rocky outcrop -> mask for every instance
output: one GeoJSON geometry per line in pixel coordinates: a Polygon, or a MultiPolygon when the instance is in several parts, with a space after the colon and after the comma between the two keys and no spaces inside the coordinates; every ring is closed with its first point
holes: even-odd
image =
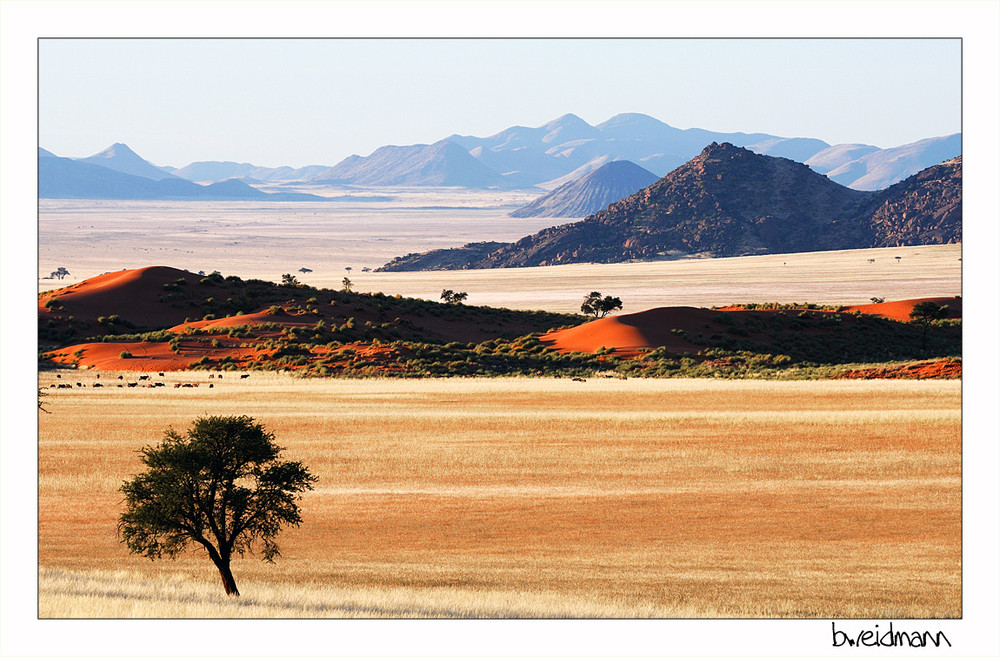
{"type": "Polygon", "coordinates": [[[711,143],[698,156],[651,185],[578,222],[549,228],[476,258],[455,261],[454,268],[520,267],[583,262],[606,263],[656,259],[682,255],[732,256],[958,242],[961,238],[961,158],[927,169],[879,193],[851,190],[792,160],[760,155],[728,143],[711,143]]]}

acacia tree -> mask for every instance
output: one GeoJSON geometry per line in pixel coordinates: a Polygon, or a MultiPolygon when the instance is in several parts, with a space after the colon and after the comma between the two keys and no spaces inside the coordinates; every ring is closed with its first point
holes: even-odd
{"type": "Polygon", "coordinates": [[[909,315],[911,322],[922,326],[921,343],[921,349],[926,348],[926,336],[929,325],[938,320],[946,317],[948,313],[948,305],[941,306],[931,301],[924,301],[914,305],[909,315]]]}
{"type": "Polygon", "coordinates": [[[264,561],[270,562],[280,554],[274,539],[284,525],[298,526],[301,522],[297,501],[305,490],[311,490],[316,479],[301,462],[280,460],[281,448],[274,443],[274,436],[248,416],[213,417],[197,418],[185,436],[169,428],[161,445],[143,447],[140,458],[148,470],[124,482],[120,489],[124,495],[127,509],[120,517],[117,533],[132,553],[154,559],[167,555],[173,558],[190,544],[203,548],[218,569],[227,595],[240,595],[230,566],[233,554],[241,556],[258,548],[264,561]]]}
{"type": "Polygon", "coordinates": [[[609,313],[615,310],[620,310],[623,306],[620,298],[610,296],[604,297],[599,291],[594,291],[588,294],[581,306],[581,310],[584,314],[593,315],[597,319],[605,317],[609,313]]]}
{"type": "Polygon", "coordinates": [[[455,292],[449,289],[443,289],[440,298],[448,304],[459,305],[468,297],[468,293],[464,292],[455,292]]]}

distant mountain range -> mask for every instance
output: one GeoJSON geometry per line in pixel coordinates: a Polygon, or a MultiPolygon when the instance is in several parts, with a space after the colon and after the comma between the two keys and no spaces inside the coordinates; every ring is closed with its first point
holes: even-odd
{"type": "Polygon", "coordinates": [[[647,187],[578,222],[546,229],[513,243],[486,250],[482,244],[450,249],[445,260],[438,251],[401,257],[384,266],[381,271],[401,271],[433,268],[485,268],[533,266],[586,262],[607,263],[701,254],[723,256],[832,250],[959,242],[961,238],[961,156],[938,165],[880,191],[857,191],[841,185],[791,159],[761,155],[729,143],[712,143],[693,159],[647,187]]]}
{"type": "Polygon", "coordinates": [[[168,174],[156,179],[146,176],[123,172],[121,168],[149,172],[142,164],[146,162],[122,144],[117,144],[100,155],[80,160],[58,157],[39,148],[38,173],[38,198],[108,199],[129,200],[244,200],[267,201],[326,201],[330,199],[316,195],[296,193],[265,193],[237,180],[226,180],[207,185],[201,185],[168,174]]]}
{"type": "Polygon", "coordinates": [[[510,213],[510,216],[519,218],[534,217],[584,217],[605,208],[610,204],[654,183],[659,177],[626,159],[607,163],[582,177],[564,184],[525,206],[510,213]]]}
{"type": "Polygon", "coordinates": [[[76,161],[96,165],[122,173],[154,180],[176,179],[177,177],[140,157],[126,145],[122,143],[115,143],[107,149],[89,157],[75,160],[76,161]]]}
{"type": "Polygon", "coordinates": [[[536,128],[513,126],[489,137],[452,135],[432,144],[380,147],[368,156],[352,155],[334,166],[319,165],[267,168],[245,163],[207,161],[195,162],[181,168],[158,167],[141,158],[123,144],[115,144],[107,150],[79,161],[155,180],[178,178],[196,182],[214,182],[230,179],[271,183],[294,182],[363,186],[449,186],[506,189],[540,187],[549,191],[581,177],[612,161],[628,160],[661,177],[694,157],[709,143],[730,143],[763,155],[783,157],[804,163],[842,185],[859,190],[882,189],[936,163],[961,155],[961,135],[940,136],[884,150],[865,144],[831,145],[819,139],[783,137],[761,133],[721,133],[698,128],[678,129],[645,114],[620,114],[594,127],[570,113],[536,128]]]}
{"type": "Polygon", "coordinates": [[[473,157],[462,147],[448,140],[443,140],[430,145],[396,146],[383,146],[367,157],[350,156],[337,165],[312,178],[307,182],[329,184],[346,184],[360,186],[453,186],[475,188],[513,188],[518,186],[473,157]]]}

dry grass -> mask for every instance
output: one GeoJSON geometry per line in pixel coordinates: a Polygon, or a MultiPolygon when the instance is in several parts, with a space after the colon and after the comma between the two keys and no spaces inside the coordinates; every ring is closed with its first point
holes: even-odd
{"type": "MultiPolygon", "coordinates": [[[[212,389],[52,389],[48,414],[39,415],[39,557],[42,570],[41,616],[363,616],[952,617],[961,615],[960,450],[960,382],[920,381],[761,382],[597,380],[582,384],[566,380],[305,380],[256,374],[247,381],[226,380],[212,389]],[[304,525],[281,535],[283,558],[271,565],[247,558],[233,568],[244,595],[239,602],[225,601],[216,573],[204,555],[191,554],[174,561],[150,562],[128,555],[115,536],[120,481],[137,471],[136,449],[159,440],[168,425],[183,430],[197,414],[246,414],[264,422],[294,459],[302,459],[321,479],[303,502],[304,525]]],[[[207,378],[204,373],[167,373],[169,382],[207,378]]],[[[64,373],[62,381],[93,378],[93,373],[64,373]]]]}

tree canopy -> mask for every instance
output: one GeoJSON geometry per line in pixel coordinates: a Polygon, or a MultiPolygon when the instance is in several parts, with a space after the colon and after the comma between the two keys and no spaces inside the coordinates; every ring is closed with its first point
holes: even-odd
{"type": "Polygon", "coordinates": [[[922,327],[921,339],[922,341],[922,346],[926,346],[926,340],[927,330],[930,324],[947,316],[948,312],[948,305],[941,306],[931,301],[924,301],[914,305],[909,315],[910,321],[922,327]]]}
{"type": "Polygon", "coordinates": [[[464,292],[458,292],[448,289],[443,289],[440,298],[448,304],[459,305],[468,297],[468,293],[464,292]]]}
{"type": "Polygon", "coordinates": [[[601,292],[593,291],[585,298],[580,311],[588,315],[594,315],[595,318],[602,318],[611,312],[622,309],[623,306],[620,298],[609,296],[605,297],[601,292]]]}
{"type": "Polygon", "coordinates": [[[281,554],[274,539],[284,525],[299,526],[301,518],[297,502],[304,491],[311,490],[316,479],[301,462],[282,460],[273,435],[248,416],[197,418],[185,436],[167,428],[162,444],[142,448],[140,459],[147,469],[121,485],[127,508],[119,519],[118,534],[132,553],[154,559],[166,556],[174,557],[192,543],[204,549],[219,570],[227,595],[239,595],[230,567],[231,557],[258,550],[264,560],[269,562],[281,554]]]}

